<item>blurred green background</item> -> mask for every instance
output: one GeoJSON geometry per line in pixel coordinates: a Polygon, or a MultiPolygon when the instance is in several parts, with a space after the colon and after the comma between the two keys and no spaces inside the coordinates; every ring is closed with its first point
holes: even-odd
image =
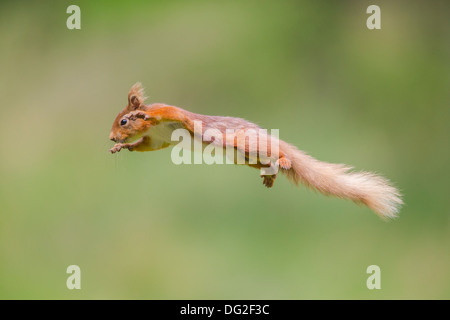
{"type": "Polygon", "coordinates": [[[0,2],[0,133],[3,140],[0,161],[0,298],[129,299],[316,299],[320,298],[359,299],[450,299],[450,208],[449,194],[450,50],[449,3],[442,1],[244,1],[74,1],[0,2]],[[397,220],[385,223],[368,209],[346,201],[322,196],[303,187],[296,188],[281,176],[271,191],[263,187],[258,171],[238,166],[174,165],[170,159],[170,148],[159,152],[109,154],[109,132],[116,114],[126,105],[128,89],[137,81],[143,82],[150,102],[165,102],[197,113],[243,117],[269,129],[280,128],[280,137],[321,160],[354,165],[357,169],[379,172],[393,181],[403,191],[405,204],[397,220]],[[66,289],[66,268],[73,263],[82,267],[82,290],[66,289]],[[381,6],[381,30],[366,29],[366,8],[372,3],[381,6]],[[381,267],[381,290],[366,289],[366,267],[375,264],[381,267]],[[81,7],[81,30],[66,29],[67,7],[72,3],[81,7]]]}

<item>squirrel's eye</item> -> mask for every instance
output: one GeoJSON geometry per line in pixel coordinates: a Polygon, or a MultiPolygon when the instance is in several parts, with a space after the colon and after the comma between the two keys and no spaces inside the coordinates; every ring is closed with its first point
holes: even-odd
{"type": "Polygon", "coordinates": [[[122,119],[120,123],[120,125],[124,126],[125,125],[127,124],[127,119],[122,119]]]}

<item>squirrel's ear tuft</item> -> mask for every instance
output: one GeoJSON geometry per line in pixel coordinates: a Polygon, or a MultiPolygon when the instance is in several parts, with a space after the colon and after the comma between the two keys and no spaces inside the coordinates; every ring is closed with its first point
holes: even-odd
{"type": "Polygon", "coordinates": [[[132,86],[132,87],[129,92],[128,97],[128,107],[129,109],[134,110],[138,109],[141,105],[143,105],[146,99],[145,95],[144,90],[140,82],[139,82],[132,86]]]}

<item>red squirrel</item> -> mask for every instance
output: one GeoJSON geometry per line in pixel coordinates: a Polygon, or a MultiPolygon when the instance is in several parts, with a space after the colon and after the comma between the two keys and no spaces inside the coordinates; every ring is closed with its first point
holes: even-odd
{"type": "Polygon", "coordinates": [[[335,164],[319,161],[293,146],[281,140],[276,140],[278,144],[278,152],[271,152],[270,143],[265,151],[270,158],[269,163],[260,161],[252,162],[248,161],[251,153],[262,151],[259,144],[253,143],[238,144],[239,135],[245,135],[250,132],[257,135],[257,140],[268,138],[258,134],[259,126],[240,118],[202,115],[193,113],[178,107],[157,103],[145,105],[144,91],[140,83],[136,83],[129,92],[127,106],[119,113],[114,121],[109,138],[116,143],[110,150],[112,154],[124,149],[131,151],[153,151],[165,148],[178,143],[171,140],[172,132],[177,129],[186,129],[193,137],[200,134],[194,130],[194,121],[200,121],[203,125],[201,135],[206,128],[214,128],[223,134],[223,138],[219,143],[223,148],[230,147],[238,150],[245,155],[246,165],[260,169],[270,167],[276,167],[276,172],[262,173],[263,183],[268,188],[272,187],[277,176],[278,169],[288,177],[296,186],[300,182],[324,194],[349,199],[359,204],[364,204],[370,208],[382,218],[392,218],[396,217],[400,207],[403,203],[399,192],[387,179],[369,172],[351,172],[352,167],[341,164],[335,164]],[[238,133],[230,138],[225,135],[231,129],[238,133]]]}

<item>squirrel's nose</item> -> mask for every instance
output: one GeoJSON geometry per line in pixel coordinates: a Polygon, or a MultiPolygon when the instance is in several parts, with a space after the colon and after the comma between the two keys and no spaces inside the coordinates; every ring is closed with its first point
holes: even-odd
{"type": "Polygon", "coordinates": [[[109,137],[109,139],[115,142],[116,142],[116,138],[113,134],[112,132],[109,137]]]}

